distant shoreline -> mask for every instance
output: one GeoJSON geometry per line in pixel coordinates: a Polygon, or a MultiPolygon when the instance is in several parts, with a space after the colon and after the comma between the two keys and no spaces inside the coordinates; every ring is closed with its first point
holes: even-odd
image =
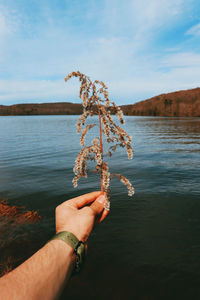
{"type": "MultiPolygon", "coordinates": [[[[124,114],[130,116],[152,116],[175,117],[200,117],[200,88],[194,88],[196,89],[185,90],[164,94],[159,95],[147,100],[141,101],[137,103],[133,104],[125,105],[120,106],[124,114]]],[[[82,105],[78,103],[62,102],[57,102],[55,103],[32,103],[24,104],[4,105],[0,105],[0,116],[9,116],[48,115],[81,115],[83,110],[82,105]]]]}
{"type": "Polygon", "coordinates": [[[82,114],[82,106],[81,104],[77,104],[66,102],[59,102],[57,103],[45,103],[37,104],[39,103],[21,104],[17,104],[8,106],[2,105],[0,105],[0,115],[3,116],[9,116],[22,115],[20,116],[27,115],[78,115],[82,114]]]}

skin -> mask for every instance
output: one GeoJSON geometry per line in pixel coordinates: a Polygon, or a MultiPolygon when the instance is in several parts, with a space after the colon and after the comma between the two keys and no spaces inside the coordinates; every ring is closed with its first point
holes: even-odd
{"type": "MultiPolygon", "coordinates": [[[[71,246],[60,240],[52,240],[43,247],[21,265],[9,273],[0,278],[0,299],[15,300],[29,299],[32,300],[44,300],[58,299],[64,287],[68,281],[73,270],[76,257],[71,246]]],[[[63,231],[67,231],[71,232],[80,240],[86,243],[91,232],[94,227],[105,219],[109,212],[104,209],[105,198],[102,192],[97,191],[74,198],[64,202],[56,208],[56,233],[63,231]]]]}

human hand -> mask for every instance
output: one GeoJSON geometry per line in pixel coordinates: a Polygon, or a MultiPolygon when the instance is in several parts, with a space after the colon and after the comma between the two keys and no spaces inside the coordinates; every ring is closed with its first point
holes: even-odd
{"type": "Polygon", "coordinates": [[[105,218],[108,215],[109,211],[104,209],[105,198],[101,191],[89,193],[69,200],[64,202],[56,207],[56,233],[63,231],[68,231],[74,234],[77,238],[83,242],[86,242],[95,224],[102,222],[105,218]]]}

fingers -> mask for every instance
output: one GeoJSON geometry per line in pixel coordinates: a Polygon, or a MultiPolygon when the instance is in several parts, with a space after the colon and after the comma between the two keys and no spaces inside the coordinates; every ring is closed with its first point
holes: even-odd
{"type": "Polygon", "coordinates": [[[100,195],[101,195],[102,192],[100,191],[96,191],[94,192],[93,192],[86,194],[80,196],[69,200],[64,202],[62,205],[66,205],[69,206],[67,205],[73,206],[79,209],[87,205],[96,200],[96,198],[100,195]]]}
{"type": "Polygon", "coordinates": [[[97,224],[101,223],[107,216],[109,214],[109,210],[105,210],[105,208],[102,214],[99,219],[98,218],[97,224]]]}
{"type": "Polygon", "coordinates": [[[91,204],[90,207],[93,211],[96,217],[96,224],[100,223],[101,222],[105,219],[109,212],[109,211],[104,209],[105,199],[105,198],[101,191],[96,191],[90,193],[79,196],[80,197],[73,198],[62,203],[61,205],[62,207],[69,206],[74,207],[74,209],[80,209],[85,206],[89,204],[91,204]]]}
{"type": "Polygon", "coordinates": [[[98,216],[103,213],[104,209],[105,200],[105,196],[104,195],[100,195],[90,206],[90,207],[94,212],[96,216],[98,216]]]}

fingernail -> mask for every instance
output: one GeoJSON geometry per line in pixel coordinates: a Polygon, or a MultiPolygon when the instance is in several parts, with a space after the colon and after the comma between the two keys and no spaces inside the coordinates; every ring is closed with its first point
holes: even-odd
{"type": "Polygon", "coordinates": [[[105,200],[105,196],[104,195],[100,195],[97,199],[98,202],[104,204],[106,199],[105,200]]]}

